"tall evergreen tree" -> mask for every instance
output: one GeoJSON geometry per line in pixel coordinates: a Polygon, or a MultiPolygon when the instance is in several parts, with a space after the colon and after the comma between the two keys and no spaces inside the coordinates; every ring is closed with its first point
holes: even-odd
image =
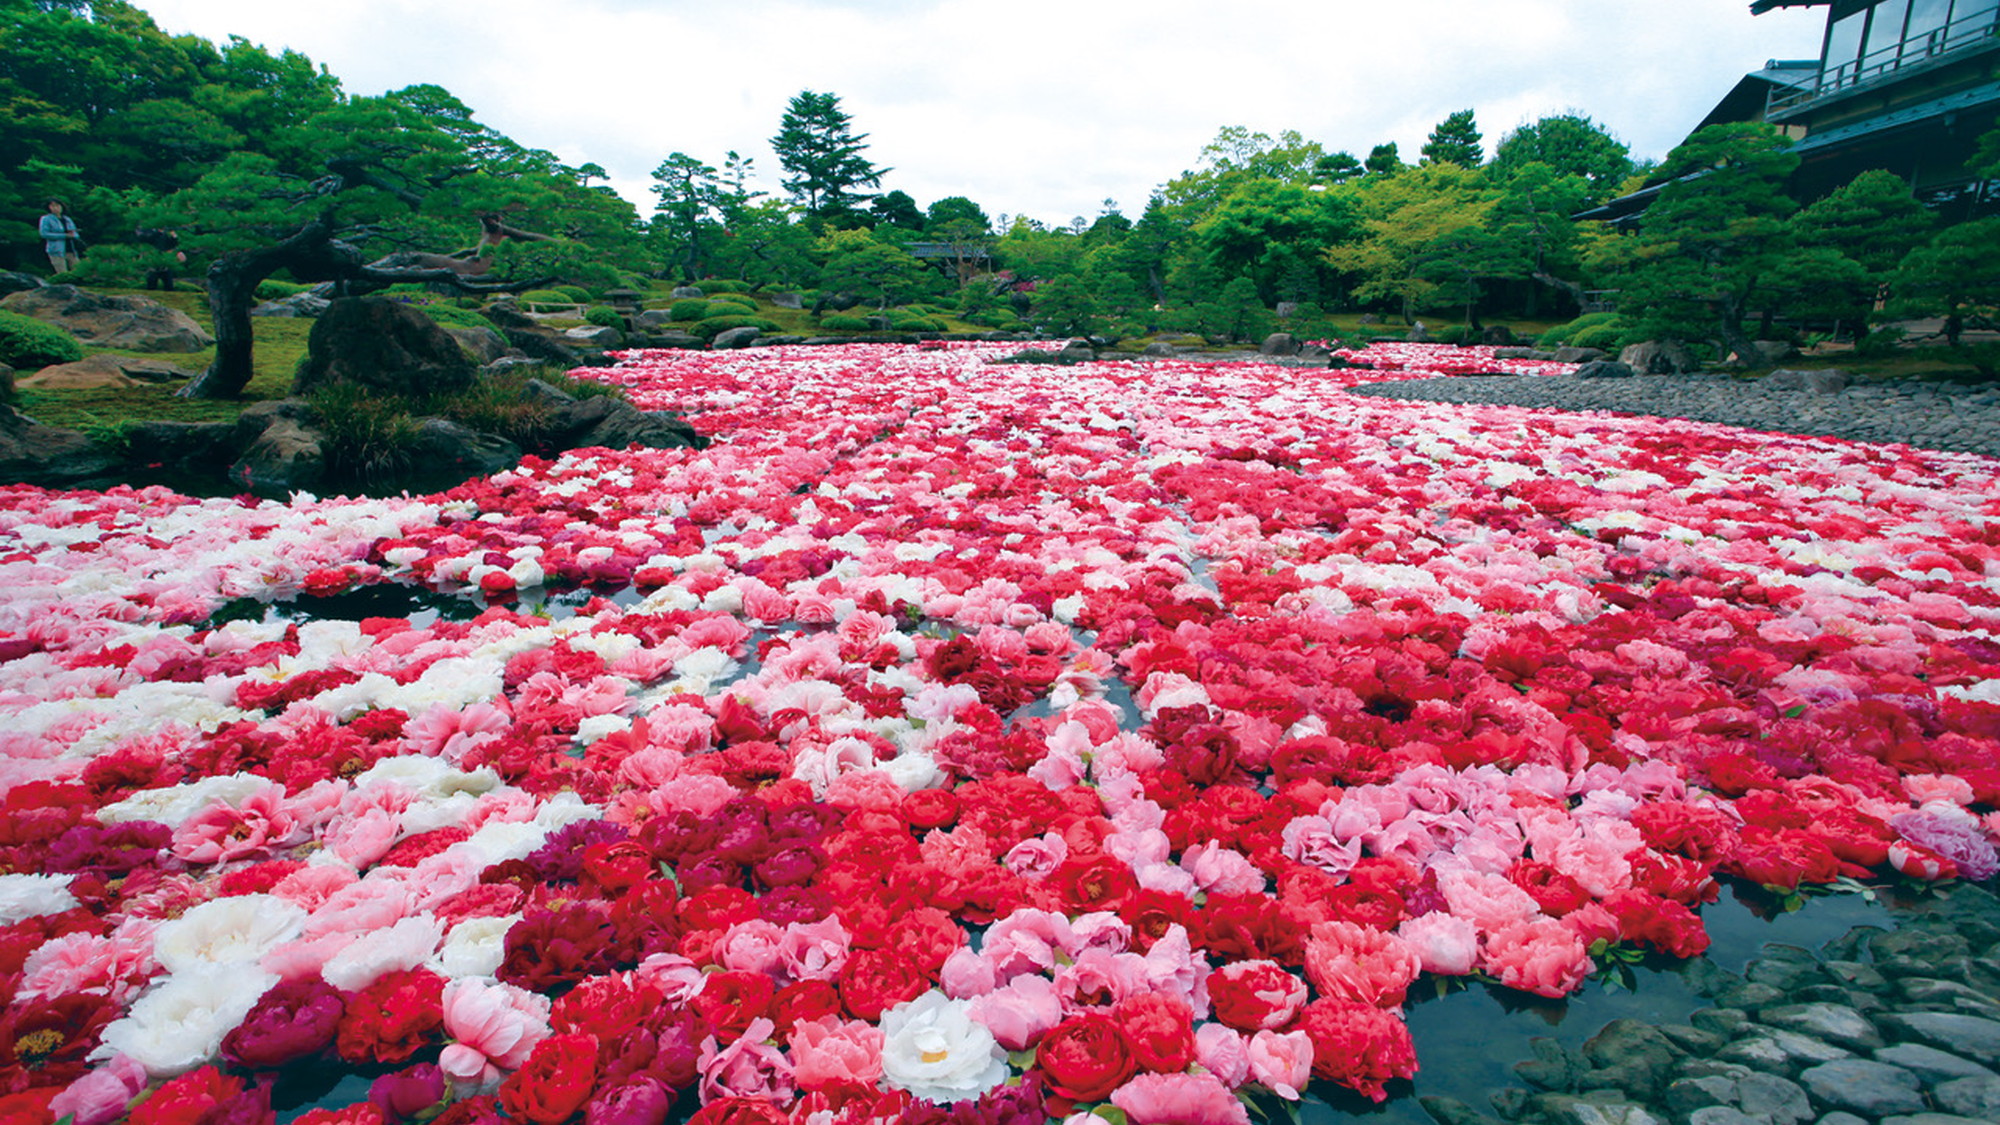
{"type": "Polygon", "coordinates": [[[770,141],[787,176],[780,182],[804,209],[809,219],[818,220],[853,211],[873,195],[856,189],[879,186],[882,175],[890,169],[875,166],[863,156],[867,134],[854,134],[851,129],[851,117],[840,108],[838,95],[807,90],[792,98],[781,121],[781,131],[770,141]]]}
{"type": "Polygon", "coordinates": [[[1421,151],[1424,163],[1448,163],[1467,168],[1477,168],[1483,159],[1482,135],[1477,127],[1472,109],[1465,109],[1449,115],[1433,129],[1421,151]]]}

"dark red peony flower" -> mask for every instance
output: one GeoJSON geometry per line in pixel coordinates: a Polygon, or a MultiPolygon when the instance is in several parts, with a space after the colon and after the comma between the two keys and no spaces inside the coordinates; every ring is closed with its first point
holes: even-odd
{"type": "Polygon", "coordinates": [[[445,980],[426,969],[393,970],[348,999],[336,1033],[336,1048],[342,1060],[357,1064],[404,1062],[429,1043],[442,1026],[441,1000],[445,980]]]}
{"type": "Polygon", "coordinates": [[[551,1035],[536,1045],[526,1063],[502,1082],[498,1099],[510,1118],[528,1121],[538,1125],[561,1125],[579,1111],[589,1099],[596,1081],[597,1040],[586,1034],[551,1035]]]}
{"type": "Polygon", "coordinates": [[[281,982],[263,995],[239,1025],[226,1034],[222,1042],[222,1055],[229,1063],[249,1069],[272,1069],[318,1053],[333,1043],[345,1009],[342,993],[316,976],[281,982]]]}
{"type": "Polygon", "coordinates": [[[1036,1048],[1036,1065],[1042,1070],[1052,1093],[1075,1102],[1099,1102],[1137,1073],[1137,1065],[1130,1042],[1110,1016],[1090,1013],[1070,1018],[1047,1032],[1036,1048]]]}
{"type": "Polygon", "coordinates": [[[931,982],[914,960],[900,951],[892,949],[861,949],[854,952],[840,971],[838,988],[843,1004],[854,1018],[871,1021],[879,1020],[882,1013],[896,1004],[915,999],[929,987],[931,982]]]}

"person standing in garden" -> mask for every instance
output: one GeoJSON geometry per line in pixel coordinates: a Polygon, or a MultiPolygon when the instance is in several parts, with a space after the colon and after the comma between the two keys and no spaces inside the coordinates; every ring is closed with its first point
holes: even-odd
{"type": "Polygon", "coordinates": [[[75,222],[64,213],[65,207],[61,200],[52,199],[47,202],[47,212],[40,219],[38,229],[53,271],[59,274],[76,268],[79,263],[82,242],[75,222]]]}

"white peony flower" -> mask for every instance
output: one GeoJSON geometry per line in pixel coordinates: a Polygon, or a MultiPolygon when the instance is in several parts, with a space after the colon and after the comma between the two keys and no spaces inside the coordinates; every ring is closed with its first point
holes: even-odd
{"type": "Polygon", "coordinates": [[[79,905],[67,888],[74,875],[9,874],[0,876],[0,923],[9,925],[34,917],[66,911],[79,905]]]}
{"type": "Polygon", "coordinates": [[[369,931],[339,950],[322,965],[321,976],[330,984],[344,991],[358,992],[390,972],[415,968],[428,963],[442,941],[442,926],[432,915],[422,914],[401,919],[390,927],[369,931]]]}
{"type": "Polygon", "coordinates": [[[884,1037],[882,1065],[885,1082],[935,1104],[947,1104],[976,1098],[1003,1083],[1008,1075],[1005,1053],[989,1030],[971,1018],[968,1001],[950,999],[935,989],[885,1012],[881,1024],[884,1037]]]}
{"type": "Polygon", "coordinates": [[[300,935],[307,914],[303,908],[287,900],[263,893],[219,898],[191,908],[177,918],[161,923],[155,932],[154,955],[159,964],[176,973],[218,966],[234,969],[247,969],[276,947],[300,935]]]}
{"type": "Polygon", "coordinates": [[[173,973],[135,1001],[127,1015],[107,1025],[92,1059],[107,1059],[120,1052],[138,1062],[155,1078],[171,1077],[193,1069],[217,1055],[224,1036],[239,1024],[277,978],[250,965],[209,965],[173,973]]]}
{"type": "Polygon", "coordinates": [[[493,977],[505,958],[504,939],[509,929],[522,917],[519,913],[498,917],[474,917],[463,920],[452,928],[431,963],[432,968],[447,978],[493,977]]]}

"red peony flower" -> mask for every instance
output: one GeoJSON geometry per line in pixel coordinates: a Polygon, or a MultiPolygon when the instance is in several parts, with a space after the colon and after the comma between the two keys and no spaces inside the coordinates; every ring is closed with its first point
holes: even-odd
{"type": "Polygon", "coordinates": [[[526,1064],[502,1082],[498,1098],[509,1116],[542,1125],[560,1125],[581,1109],[590,1097],[596,1082],[597,1039],[589,1034],[550,1035],[535,1046],[526,1064]]]}
{"type": "Polygon", "coordinates": [[[1138,1071],[1131,1044],[1112,1018],[1095,1012],[1068,1019],[1046,1033],[1036,1048],[1036,1065],[1043,1071],[1051,1092],[1075,1102],[1094,1102],[1103,1100],[1138,1071]]]}
{"type": "Polygon", "coordinates": [[[348,999],[336,1032],[336,1049],[343,1060],[356,1064],[397,1064],[408,1060],[431,1041],[442,1025],[442,994],[445,980],[426,969],[391,971],[348,999]]]}
{"type": "Polygon", "coordinates": [[[1111,1017],[1123,1033],[1138,1065],[1148,1071],[1171,1073],[1183,1072],[1194,1059],[1195,1047],[1192,1012],[1183,1000],[1163,992],[1143,992],[1126,998],[1114,1007],[1111,1017]]]}
{"type": "Polygon", "coordinates": [[[1408,1029],[1396,1013],[1367,1005],[1321,999],[1305,1007],[1299,1026],[1314,1041],[1313,1076],[1353,1089],[1379,1103],[1387,1099],[1386,1084],[1393,1079],[1413,1077],[1419,1067],[1408,1029]]]}
{"type": "Polygon", "coordinates": [[[709,1024],[724,1045],[734,1043],[755,1019],[768,1018],[776,987],[771,977],[761,972],[726,971],[708,974],[701,992],[692,999],[692,1006],[709,1024]]]}
{"type": "Polygon", "coordinates": [[[931,983],[915,960],[896,949],[858,949],[851,955],[839,973],[838,988],[843,1004],[854,1018],[872,1021],[878,1020],[883,1012],[897,1004],[914,999],[928,989],[931,983]]]}

